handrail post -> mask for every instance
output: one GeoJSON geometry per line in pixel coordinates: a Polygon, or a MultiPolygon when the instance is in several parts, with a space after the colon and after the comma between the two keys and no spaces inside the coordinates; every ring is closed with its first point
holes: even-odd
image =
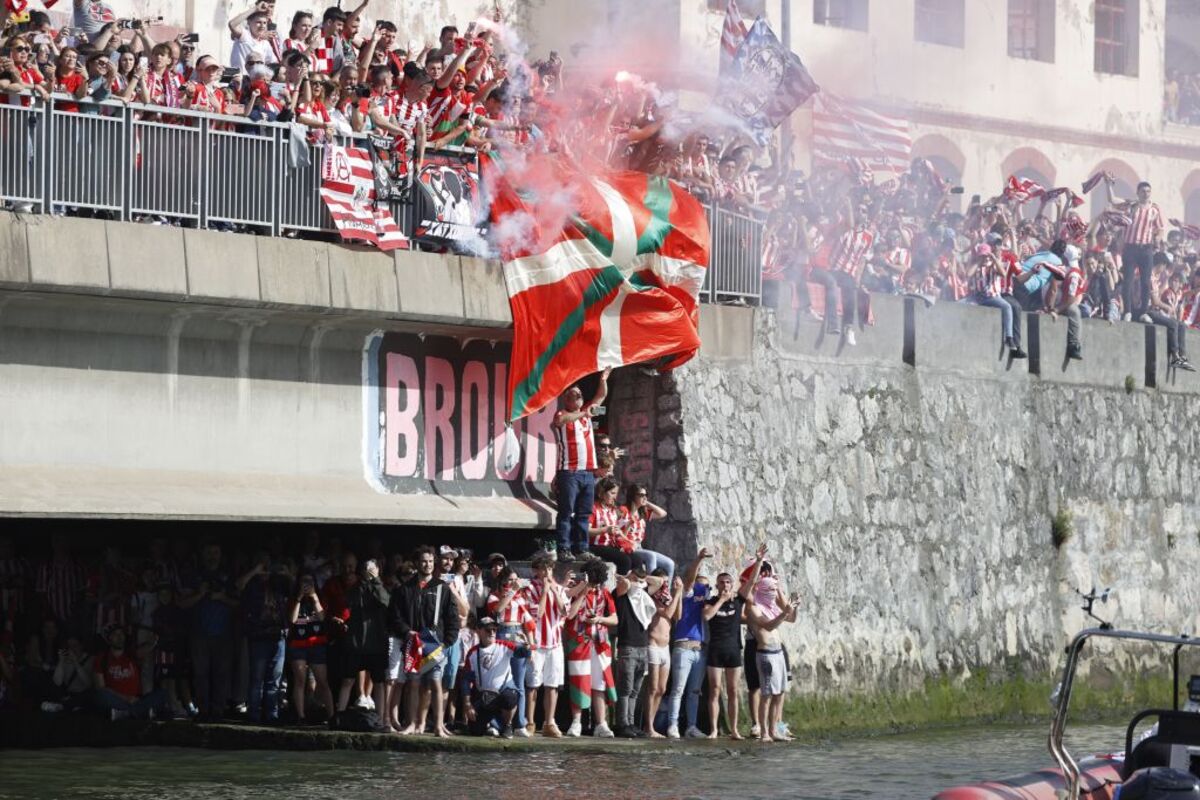
{"type": "MultiPolygon", "coordinates": [[[[40,213],[51,214],[53,207],[53,175],[54,139],[52,131],[53,122],[52,109],[53,105],[52,100],[42,100],[42,124],[34,143],[35,156],[38,160],[38,168],[41,184],[40,191],[42,208],[40,213]]],[[[36,104],[39,100],[33,99],[30,104],[36,104]]]]}
{"type": "Polygon", "coordinates": [[[282,204],[278,201],[282,179],[282,174],[287,164],[287,155],[282,134],[283,128],[279,126],[272,126],[272,167],[269,171],[268,200],[270,208],[270,236],[279,237],[281,233],[280,209],[282,204]]]}
{"type": "Polygon", "coordinates": [[[210,189],[208,162],[212,145],[211,137],[210,116],[206,114],[199,118],[198,151],[195,161],[197,165],[197,227],[202,230],[208,228],[209,195],[210,189]]]}

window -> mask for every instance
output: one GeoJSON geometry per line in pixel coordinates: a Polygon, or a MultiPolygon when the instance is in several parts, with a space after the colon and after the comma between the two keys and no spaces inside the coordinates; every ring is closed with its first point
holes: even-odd
{"type": "Polygon", "coordinates": [[[964,0],[916,0],[914,27],[915,37],[917,41],[960,48],[964,46],[964,0]]]}
{"type": "Polygon", "coordinates": [[[813,20],[815,24],[865,31],[868,29],[868,0],[813,0],[813,20]]]}
{"type": "Polygon", "coordinates": [[[1008,0],[1008,52],[1010,57],[1048,62],[1053,62],[1055,57],[1055,0],[1008,0]]]}
{"type": "Polygon", "coordinates": [[[1138,62],[1139,0],[1095,0],[1095,72],[1132,76],[1138,75],[1138,62]]]}

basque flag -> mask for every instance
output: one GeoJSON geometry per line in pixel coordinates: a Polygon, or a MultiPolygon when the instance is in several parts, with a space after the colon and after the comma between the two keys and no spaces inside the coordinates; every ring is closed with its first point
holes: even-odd
{"type": "Polygon", "coordinates": [[[668,370],[691,359],[699,348],[698,299],[709,261],[709,230],[703,206],[684,189],[663,177],[634,172],[617,172],[587,177],[563,158],[549,156],[530,160],[508,174],[495,159],[484,164],[492,175],[491,233],[500,253],[515,327],[508,387],[511,419],[515,420],[542,409],[578,379],[604,368],[655,361],[668,370]]]}

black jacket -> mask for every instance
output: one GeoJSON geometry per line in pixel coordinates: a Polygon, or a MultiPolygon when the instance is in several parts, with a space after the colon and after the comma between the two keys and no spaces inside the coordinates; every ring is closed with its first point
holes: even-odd
{"type": "Polygon", "coordinates": [[[389,594],[377,577],[361,579],[346,593],[346,603],[351,615],[347,624],[347,635],[351,648],[356,652],[367,654],[388,653],[387,622],[387,613],[389,606],[389,594]]]}
{"type": "Polygon", "coordinates": [[[431,579],[425,587],[420,586],[418,577],[414,577],[392,592],[389,610],[389,624],[392,635],[405,641],[411,631],[420,633],[425,627],[437,631],[443,644],[449,646],[457,640],[460,628],[460,619],[456,601],[448,586],[436,578],[431,579]],[[436,609],[439,592],[441,596],[440,610],[436,609]],[[435,610],[439,611],[435,619],[435,610]]]}

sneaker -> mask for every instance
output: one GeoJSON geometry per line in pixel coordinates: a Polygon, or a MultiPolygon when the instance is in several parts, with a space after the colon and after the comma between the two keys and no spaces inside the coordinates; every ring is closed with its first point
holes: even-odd
{"type": "Polygon", "coordinates": [[[1195,368],[1186,357],[1178,356],[1171,361],[1173,367],[1191,372],[1196,372],[1195,368]]]}
{"type": "Polygon", "coordinates": [[[750,732],[751,737],[756,738],[760,737],[761,733],[759,725],[756,724],[751,727],[750,732]]]}
{"type": "Polygon", "coordinates": [[[374,710],[374,703],[372,697],[365,695],[360,695],[355,704],[357,708],[368,710],[374,710]]]}
{"type": "Polygon", "coordinates": [[[1132,317],[1131,313],[1127,312],[1123,314],[1122,320],[1127,322],[1132,321],[1132,317]]]}
{"type": "Polygon", "coordinates": [[[834,327],[827,327],[825,332],[827,336],[835,337],[841,334],[840,328],[834,327]]]}
{"type": "Polygon", "coordinates": [[[602,722],[595,726],[593,734],[595,738],[614,738],[614,733],[606,723],[602,722]]]}
{"type": "Polygon", "coordinates": [[[499,736],[499,733],[495,727],[488,725],[485,730],[485,735],[489,737],[495,738],[499,736]]]}
{"type": "Polygon", "coordinates": [[[582,734],[582,728],[581,721],[577,719],[572,722],[566,733],[566,737],[579,738],[582,734]]]}
{"type": "Polygon", "coordinates": [[[1010,354],[1011,358],[1016,359],[1027,359],[1027,353],[1019,347],[1010,350],[1010,354]]]}
{"type": "Polygon", "coordinates": [[[685,734],[686,738],[707,738],[707,736],[694,725],[688,728],[685,734]]]}
{"type": "Polygon", "coordinates": [[[500,737],[506,739],[512,739],[514,735],[514,729],[509,725],[505,725],[500,732],[500,737]]]}
{"type": "Polygon", "coordinates": [[[190,702],[184,709],[186,714],[190,717],[194,717],[198,716],[199,712],[198,708],[194,702],[190,702]]]}
{"type": "Polygon", "coordinates": [[[536,734],[536,724],[531,720],[525,727],[525,729],[530,736],[536,734]]]}
{"type": "Polygon", "coordinates": [[[678,726],[673,724],[668,727],[666,736],[670,739],[680,739],[680,734],[678,728],[678,726]]]}
{"type": "Polygon", "coordinates": [[[1140,322],[1148,324],[1153,324],[1153,319],[1147,314],[1142,314],[1139,318],[1140,322]]]}
{"type": "Polygon", "coordinates": [[[542,732],[542,736],[550,738],[561,738],[563,734],[556,724],[552,722],[548,722],[543,725],[542,732]]]}
{"type": "Polygon", "coordinates": [[[631,739],[641,738],[642,734],[641,731],[636,728],[627,726],[622,728],[616,732],[616,736],[620,738],[631,739]]]}
{"type": "Polygon", "coordinates": [[[574,560],[574,558],[569,551],[559,551],[557,554],[557,561],[560,563],[572,563],[574,560]]]}
{"type": "Polygon", "coordinates": [[[48,713],[57,713],[63,711],[63,704],[47,701],[41,704],[41,711],[48,713]]]}
{"type": "Polygon", "coordinates": [[[34,204],[29,202],[15,203],[12,210],[17,213],[33,213],[34,209],[34,204]]]}
{"type": "Polygon", "coordinates": [[[521,738],[530,738],[530,733],[526,727],[517,726],[513,729],[513,733],[516,737],[521,738]]]}
{"type": "Polygon", "coordinates": [[[1082,351],[1080,347],[1069,347],[1067,351],[1067,355],[1069,359],[1074,360],[1082,360],[1082,351]]]}
{"type": "Polygon", "coordinates": [[[853,330],[847,330],[846,337],[846,341],[848,346],[856,346],[857,343],[855,334],[853,330]]]}

